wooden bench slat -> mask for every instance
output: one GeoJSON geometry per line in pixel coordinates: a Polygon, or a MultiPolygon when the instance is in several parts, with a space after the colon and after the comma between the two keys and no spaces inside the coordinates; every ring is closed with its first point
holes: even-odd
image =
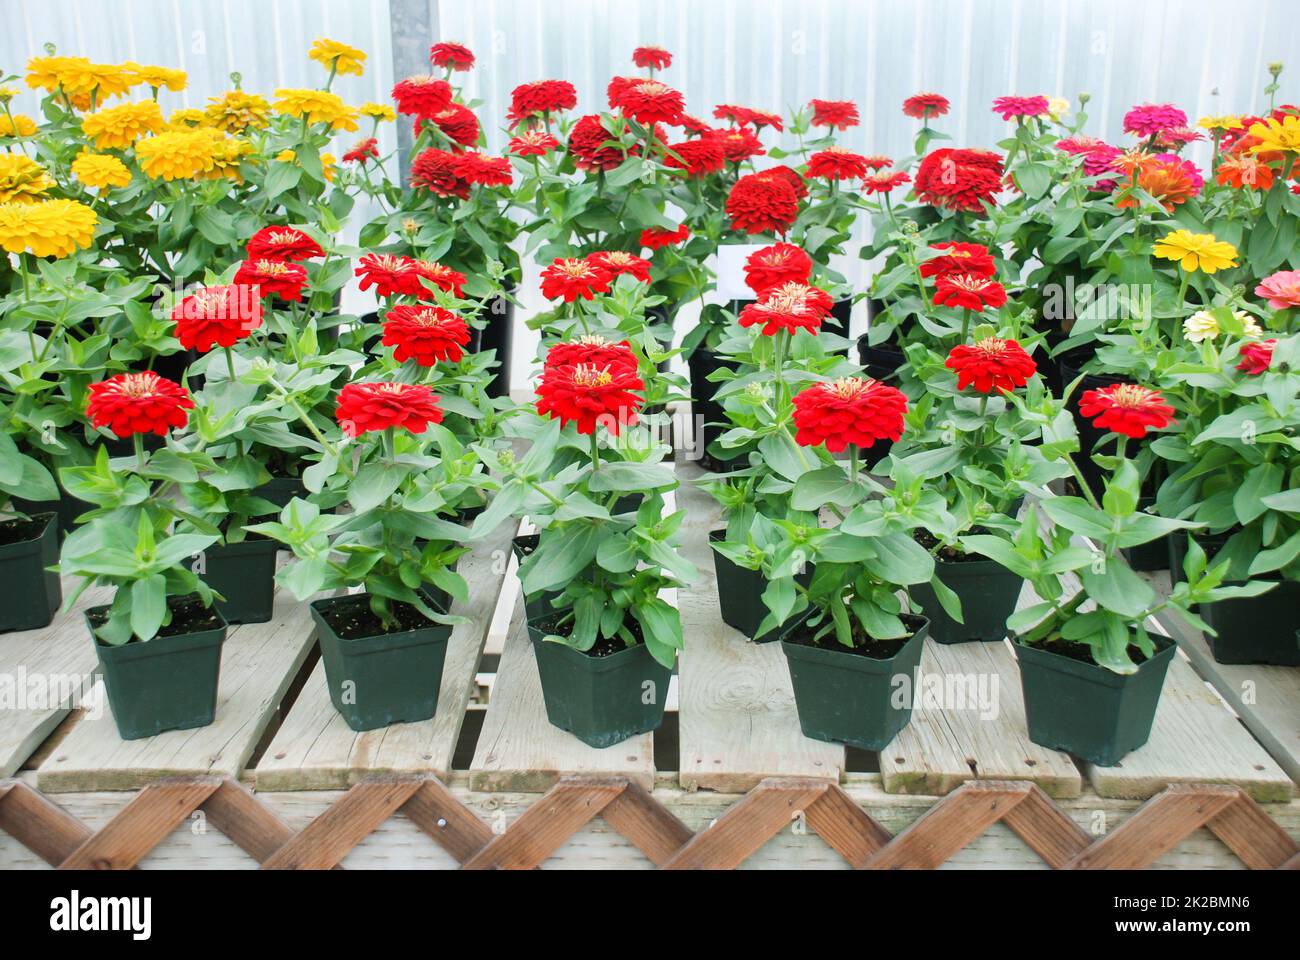
{"type": "Polygon", "coordinates": [[[432,774],[445,778],[451,770],[452,758],[462,728],[478,665],[506,575],[507,561],[516,525],[504,524],[462,558],[458,568],[470,587],[467,604],[455,603],[452,613],[467,617],[470,622],[455,626],[449,639],[436,716],[425,722],[401,724],[364,732],[352,731],[330,702],[323,663],[317,663],[284,723],[254,770],[259,790],[344,789],[373,774],[432,774]]]}

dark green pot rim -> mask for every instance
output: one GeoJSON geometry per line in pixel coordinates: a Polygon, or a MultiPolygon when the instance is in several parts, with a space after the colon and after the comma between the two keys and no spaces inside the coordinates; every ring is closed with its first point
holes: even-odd
{"type": "Polygon", "coordinates": [[[353,602],[368,595],[362,592],[338,597],[325,598],[313,601],[309,605],[310,611],[320,630],[328,634],[338,645],[339,652],[345,656],[359,656],[382,651],[433,643],[446,642],[452,630],[451,626],[430,621],[428,625],[398,632],[355,638],[346,638],[339,636],[325,618],[324,611],[344,603],[353,602]]]}
{"type": "MultiPolygon", "coordinates": [[[[815,647],[793,642],[782,636],[781,643],[787,658],[837,667],[845,670],[874,675],[893,675],[898,661],[909,659],[917,646],[923,643],[929,634],[930,620],[922,615],[910,614],[922,621],[911,637],[894,655],[887,659],[878,659],[843,650],[815,647]]],[[[794,629],[808,617],[804,615],[789,630],[794,629]]]]}
{"type": "Polygon", "coordinates": [[[1116,688],[1124,686],[1134,681],[1145,672],[1166,669],[1177,648],[1176,642],[1169,638],[1152,633],[1151,638],[1157,649],[1155,655],[1138,665],[1137,671],[1131,674],[1119,674],[1093,662],[1085,662],[1017,641],[1013,643],[1018,661],[1021,661],[1022,673],[1025,665],[1073,676],[1079,679],[1099,685],[1116,688]]]}
{"type": "Polygon", "coordinates": [[[218,643],[224,643],[229,625],[214,605],[208,609],[211,614],[221,621],[221,627],[196,632],[153,638],[147,641],[132,640],[120,645],[109,644],[96,635],[91,620],[91,615],[112,609],[110,603],[89,608],[83,614],[83,618],[91,635],[92,641],[101,658],[105,657],[114,662],[123,662],[198,648],[211,645],[214,640],[218,643]]]}
{"type": "Polygon", "coordinates": [[[7,559],[20,558],[39,554],[41,545],[53,527],[57,526],[58,515],[53,512],[43,512],[36,514],[30,515],[28,519],[37,520],[44,518],[45,522],[39,533],[24,540],[11,542],[0,546],[0,559],[7,559]]]}

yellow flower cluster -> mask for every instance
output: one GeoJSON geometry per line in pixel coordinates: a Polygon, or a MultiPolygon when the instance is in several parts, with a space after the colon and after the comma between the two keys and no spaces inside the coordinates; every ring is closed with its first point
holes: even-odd
{"type": "Polygon", "coordinates": [[[167,118],[166,129],[192,129],[197,127],[208,126],[204,111],[196,109],[181,109],[175,111],[167,118]]]}
{"type": "Polygon", "coordinates": [[[360,107],[360,113],[364,116],[380,122],[392,122],[396,120],[396,112],[392,105],[373,102],[369,102],[360,107]]]}
{"type": "Polygon", "coordinates": [[[142,169],[151,178],[171,181],[181,179],[194,179],[213,170],[215,166],[213,131],[200,129],[196,130],[169,130],[139,142],[135,150],[142,169]]]}
{"type": "Polygon", "coordinates": [[[164,122],[161,110],[156,101],[148,100],[143,102],[125,104],[90,114],[82,122],[82,129],[86,136],[95,140],[96,149],[126,149],[147,133],[155,134],[163,130],[164,122]]]}
{"type": "Polygon", "coordinates": [[[173,92],[180,92],[186,89],[188,79],[186,71],[159,66],[140,65],[129,61],[122,67],[134,85],[144,85],[156,89],[166,89],[173,92]]]}
{"type": "Polygon", "coordinates": [[[1251,148],[1252,153],[1277,152],[1300,153],[1300,117],[1288,115],[1281,120],[1269,119],[1261,123],[1252,124],[1249,130],[1251,136],[1258,138],[1260,142],[1251,148]]]}
{"type": "Polygon", "coordinates": [[[0,203],[23,203],[28,204],[38,202],[46,191],[55,185],[43,166],[21,153],[0,154],[0,203]]]}
{"type": "Polygon", "coordinates": [[[309,57],[328,69],[341,75],[346,74],[362,76],[367,55],[357,48],[326,38],[317,38],[310,49],[309,57]]]}
{"type": "Polygon", "coordinates": [[[17,254],[29,252],[38,257],[67,257],[79,249],[91,246],[98,217],[90,207],[74,201],[56,199],[30,203],[0,203],[0,249],[17,254]]]}
{"type": "Polygon", "coordinates": [[[123,65],[97,64],[84,57],[48,56],[31,58],[27,65],[26,83],[33,89],[42,88],[52,93],[59,90],[75,108],[82,110],[93,109],[107,98],[125,95],[136,83],[134,74],[123,65]]]}
{"type": "Polygon", "coordinates": [[[269,103],[260,96],[237,90],[231,90],[219,97],[209,98],[209,105],[204,112],[208,124],[229,133],[241,133],[250,128],[260,129],[268,126],[271,109],[269,103]]]}
{"type": "Polygon", "coordinates": [[[244,180],[241,170],[243,158],[254,153],[255,149],[252,143],[243,139],[226,137],[221,132],[211,128],[206,128],[206,132],[212,137],[212,154],[214,165],[212,170],[199,175],[198,179],[227,179],[243,184],[244,180]]]}
{"type": "Polygon", "coordinates": [[[35,123],[29,116],[21,114],[0,114],[0,137],[26,137],[34,135],[38,129],[35,123]]]}
{"type": "Polygon", "coordinates": [[[1228,131],[1242,127],[1241,117],[1233,115],[1215,115],[1202,117],[1198,121],[1198,126],[1205,130],[1216,131],[1228,131]]]}
{"type": "Polygon", "coordinates": [[[82,152],[71,166],[71,172],[85,187],[106,192],[113,187],[126,187],[131,181],[131,174],[127,167],[117,158],[111,155],[82,152]]]}
{"type": "Polygon", "coordinates": [[[310,124],[327,123],[335,130],[357,131],[357,109],[347,106],[338,95],[326,91],[286,88],[275,91],[277,100],[273,108],[281,114],[298,117],[305,117],[310,124]]]}

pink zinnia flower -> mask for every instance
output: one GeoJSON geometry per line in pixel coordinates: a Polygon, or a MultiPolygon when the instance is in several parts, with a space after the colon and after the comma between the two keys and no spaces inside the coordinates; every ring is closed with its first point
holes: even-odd
{"type": "Polygon", "coordinates": [[[1143,137],[1149,137],[1170,129],[1188,127],[1188,118],[1184,112],[1170,104],[1145,104],[1134,107],[1124,116],[1123,131],[1143,137]]]}
{"type": "Polygon", "coordinates": [[[1277,310],[1292,308],[1300,308],[1300,271],[1278,271],[1260,282],[1255,291],[1256,296],[1267,298],[1270,308],[1277,310]]]}
{"type": "Polygon", "coordinates": [[[1006,96],[997,98],[993,101],[992,110],[1001,116],[1003,120],[1010,120],[1014,118],[1043,116],[1049,113],[1049,99],[1042,95],[1026,97],[1006,96]]]}

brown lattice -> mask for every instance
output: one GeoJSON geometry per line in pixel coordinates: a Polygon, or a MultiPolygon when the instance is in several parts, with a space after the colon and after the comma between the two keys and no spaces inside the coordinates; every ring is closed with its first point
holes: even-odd
{"type": "Polygon", "coordinates": [[[537,800],[505,831],[497,835],[435,778],[374,777],[357,784],[298,833],[240,784],[220,777],[162,780],[143,789],[96,833],[37,791],[18,781],[0,782],[0,827],[52,865],[65,868],[130,869],[196,810],[266,869],[334,869],[355,846],[398,810],[420,827],[466,869],[530,869],[540,866],[585,823],[599,815],[657,866],[666,869],[727,869],[736,867],[798,816],[855,869],[937,868],[998,821],[1007,825],[1053,869],[1143,868],[1150,865],[1198,828],[1207,827],[1251,869],[1300,869],[1300,846],[1240,788],[1216,785],[1176,785],[1151,799],[1115,830],[1094,842],[1036,784],[974,780],[942,799],[895,837],[865,812],[838,784],[823,779],[771,778],[761,782],[707,829],[695,834],[642,787],[625,778],[565,778],[537,800]]]}

